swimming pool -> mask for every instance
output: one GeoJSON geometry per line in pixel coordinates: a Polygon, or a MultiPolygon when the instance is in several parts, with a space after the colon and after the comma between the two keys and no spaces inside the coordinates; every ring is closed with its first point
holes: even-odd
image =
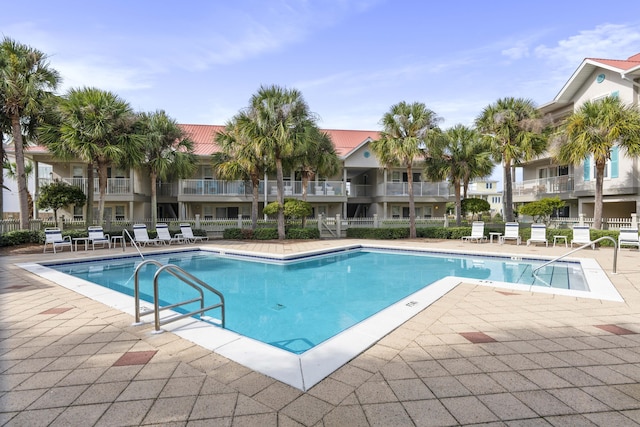
{"type": "MultiPolygon", "coordinates": [[[[496,286],[510,286],[516,289],[529,289],[536,281],[531,274],[531,266],[541,265],[545,260],[432,252],[375,246],[342,247],[328,254],[315,252],[277,258],[221,250],[172,252],[154,255],[161,262],[179,265],[223,292],[227,301],[227,330],[190,320],[164,327],[239,362],[304,390],[317,382],[458,284],[463,276],[465,282],[496,286]],[[254,339],[270,344],[255,347],[254,339]],[[283,357],[282,350],[286,350],[293,357],[283,357]],[[198,342],[205,334],[205,344],[198,342]]],[[[140,258],[123,258],[86,262],[65,262],[45,267],[53,276],[71,274],[77,276],[80,290],[88,291],[89,283],[103,281],[106,286],[122,292],[126,283],[132,285],[132,273],[140,258]]],[[[586,265],[573,261],[540,270],[543,285],[539,291],[568,292],[594,297],[587,277],[583,273],[586,265]],[[557,286],[551,290],[547,285],[557,286]]],[[[113,303],[131,313],[133,304],[128,298],[129,307],[123,307],[121,296],[112,296],[113,303]]],[[[104,294],[109,293],[104,289],[89,292],[104,294]]]]}

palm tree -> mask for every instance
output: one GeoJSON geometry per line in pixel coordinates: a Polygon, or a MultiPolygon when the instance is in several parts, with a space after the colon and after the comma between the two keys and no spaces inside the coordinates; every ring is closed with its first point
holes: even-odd
{"type": "Polygon", "coordinates": [[[410,238],[416,238],[415,213],[415,206],[413,188],[413,167],[415,162],[423,160],[426,153],[426,141],[434,132],[440,119],[435,112],[429,109],[422,103],[417,102],[410,104],[403,101],[392,106],[389,111],[385,113],[381,121],[383,128],[380,139],[371,142],[371,148],[378,158],[386,167],[397,166],[405,166],[407,171],[409,200],[410,238]]]}
{"type": "Polygon", "coordinates": [[[25,127],[33,126],[42,111],[44,102],[53,93],[60,81],[59,73],[50,67],[45,54],[28,46],[5,37],[0,45],[0,110],[3,117],[2,121],[9,120],[14,144],[20,211],[20,228],[28,229],[29,213],[27,189],[27,181],[25,173],[24,146],[23,132],[25,127]]]}
{"type": "Polygon", "coordinates": [[[71,89],[58,104],[59,124],[50,124],[40,127],[40,139],[56,157],[61,159],[78,158],[87,163],[87,223],[92,224],[93,191],[93,172],[95,167],[98,173],[99,191],[98,218],[101,223],[104,216],[104,205],[107,186],[108,166],[115,165],[123,168],[141,164],[144,157],[142,146],[142,138],[134,132],[136,118],[129,104],[112,92],[87,87],[79,89],[71,89]]]}
{"type": "Polygon", "coordinates": [[[142,148],[144,158],[139,165],[147,171],[151,179],[150,183],[151,195],[151,218],[154,225],[157,221],[157,179],[166,180],[172,178],[186,178],[191,176],[197,168],[193,141],[187,137],[176,121],[168,116],[165,111],[160,110],[152,113],[140,113],[137,129],[141,136],[142,148]]]}
{"type": "Polygon", "coordinates": [[[457,125],[429,140],[427,144],[429,153],[426,162],[425,173],[432,181],[448,179],[455,191],[456,221],[457,226],[461,226],[461,187],[465,189],[466,198],[466,190],[471,179],[489,175],[494,167],[491,158],[490,146],[474,129],[461,125],[457,125]]]}
{"type": "Polygon", "coordinates": [[[274,165],[276,170],[277,188],[277,201],[279,205],[277,220],[278,226],[278,235],[280,240],[285,239],[284,200],[284,193],[283,160],[292,155],[297,144],[303,143],[305,135],[305,130],[310,123],[315,123],[315,119],[301,93],[294,89],[286,89],[275,85],[271,86],[263,86],[251,97],[249,105],[244,114],[238,117],[237,125],[242,136],[252,141],[258,155],[264,157],[268,163],[274,165]]]}
{"type": "Polygon", "coordinates": [[[521,162],[528,160],[541,153],[546,149],[546,137],[547,123],[541,117],[532,100],[508,97],[500,99],[493,104],[486,107],[476,119],[476,127],[491,143],[494,160],[501,161],[504,168],[504,196],[503,201],[504,205],[505,221],[514,221],[512,186],[512,168],[521,162]]]}
{"type": "Polygon", "coordinates": [[[603,181],[606,164],[611,158],[612,150],[619,148],[631,155],[640,155],[640,111],[634,106],[624,104],[616,97],[607,97],[596,101],[587,101],[575,112],[564,120],[560,128],[560,145],[555,154],[556,159],[562,163],[580,164],[592,155],[595,166],[595,185],[594,228],[601,229],[602,225],[603,201],[603,181]]]}
{"type": "Polygon", "coordinates": [[[252,230],[257,228],[259,200],[259,188],[260,180],[267,169],[264,156],[260,155],[252,141],[241,133],[237,124],[240,120],[249,120],[245,117],[241,118],[245,113],[241,112],[226,124],[225,130],[217,133],[214,138],[220,150],[212,156],[213,167],[220,178],[227,180],[247,180],[251,182],[252,188],[252,208],[251,212],[252,230]]]}

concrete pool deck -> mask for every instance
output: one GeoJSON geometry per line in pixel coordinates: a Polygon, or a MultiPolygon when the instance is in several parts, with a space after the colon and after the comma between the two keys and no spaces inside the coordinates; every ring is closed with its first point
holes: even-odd
{"type": "MultiPolygon", "coordinates": [[[[640,252],[626,248],[618,253],[618,274],[611,274],[613,248],[580,250],[574,257],[596,259],[624,299],[623,303],[461,284],[306,392],[267,377],[170,333],[151,334],[152,325],[132,326],[133,317],[22,270],[14,264],[88,256],[87,252],[12,256],[0,258],[0,275],[2,334],[0,373],[0,425],[104,425],[292,425],[318,426],[401,425],[464,425],[488,423],[495,425],[640,425],[640,252]]],[[[560,255],[568,251],[565,247],[483,244],[418,239],[410,241],[384,241],[397,246],[544,256],[560,255]]],[[[285,254],[335,247],[360,240],[330,240],[313,242],[274,243],[214,241],[210,244],[240,250],[285,254]]],[[[120,249],[97,249],[95,254],[122,253],[120,249]]]]}

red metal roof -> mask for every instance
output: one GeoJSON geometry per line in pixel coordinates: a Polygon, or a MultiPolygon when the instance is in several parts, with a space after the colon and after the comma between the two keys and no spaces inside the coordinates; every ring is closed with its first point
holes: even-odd
{"type": "Polygon", "coordinates": [[[635,67],[640,66],[640,53],[639,53],[632,56],[625,60],[606,59],[598,58],[586,58],[596,62],[597,62],[613,67],[623,70],[628,70],[635,67]]]}
{"type": "MultiPolygon", "coordinates": [[[[214,141],[214,134],[220,131],[224,130],[224,126],[216,125],[204,125],[180,124],[182,128],[194,142],[194,150],[196,155],[204,156],[213,154],[219,150],[214,141]]],[[[378,131],[353,130],[344,130],[322,129],[327,132],[331,137],[338,155],[344,157],[368,139],[376,140],[380,135],[378,131]]]]}

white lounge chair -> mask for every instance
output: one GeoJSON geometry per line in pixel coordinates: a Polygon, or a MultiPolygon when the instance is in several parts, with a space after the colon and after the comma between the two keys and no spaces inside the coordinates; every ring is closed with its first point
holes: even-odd
{"type": "Polygon", "coordinates": [[[43,249],[43,253],[45,253],[48,245],[51,245],[54,253],[57,253],[57,248],[64,249],[64,247],[69,247],[72,252],[72,242],[70,236],[62,236],[62,231],[58,228],[45,228],[45,244],[43,249]]]}
{"type": "Polygon", "coordinates": [[[196,236],[194,235],[190,224],[188,223],[181,223],[180,226],[182,235],[184,240],[188,243],[194,243],[198,241],[208,241],[208,237],[206,236],[196,236]]]}
{"type": "Polygon", "coordinates": [[[149,237],[146,225],[144,224],[133,224],[134,237],[135,243],[143,247],[149,244],[158,245],[163,243],[162,240],[156,238],[152,239],[149,237]]]}
{"type": "Polygon", "coordinates": [[[500,244],[504,244],[506,240],[515,240],[517,245],[521,245],[521,237],[519,234],[519,222],[507,222],[505,225],[505,230],[504,234],[500,239],[500,244]]]}
{"type": "MultiPolygon", "coordinates": [[[[589,226],[573,225],[573,237],[571,241],[571,247],[573,248],[574,243],[578,245],[583,245],[591,242],[590,235],[590,230],[589,226]]],[[[592,251],[595,249],[595,244],[591,244],[592,251]]]]}
{"type": "Polygon", "coordinates": [[[484,221],[476,221],[472,223],[472,231],[470,236],[463,236],[461,241],[476,241],[480,244],[483,240],[487,240],[487,238],[484,234],[484,221]]]}
{"type": "Polygon", "coordinates": [[[636,246],[640,251],[640,239],[637,228],[621,228],[620,231],[618,241],[618,248],[620,248],[624,245],[625,246],[636,246]]]}
{"type": "Polygon", "coordinates": [[[546,237],[546,224],[531,224],[531,238],[527,240],[527,247],[532,243],[544,243],[548,248],[548,241],[546,237]]]}
{"type": "Polygon", "coordinates": [[[156,225],[157,239],[169,245],[174,242],[179,243],[179,244],[184,243],[184,241],[182,233],[179,233],[172,237],[169,231],[168,225],[164,223],[158,223],[156,225]]]}
{"type": "Polygon", "coordinates": [[[105,243],[111,249],[111,243],[109,234],[104,234],[103,227],[99,226],[89,226],[88,229],[88,242],[92,244],[92,249],[95,250],[95,244],[101,244],[104,249],[105,243]]]}

